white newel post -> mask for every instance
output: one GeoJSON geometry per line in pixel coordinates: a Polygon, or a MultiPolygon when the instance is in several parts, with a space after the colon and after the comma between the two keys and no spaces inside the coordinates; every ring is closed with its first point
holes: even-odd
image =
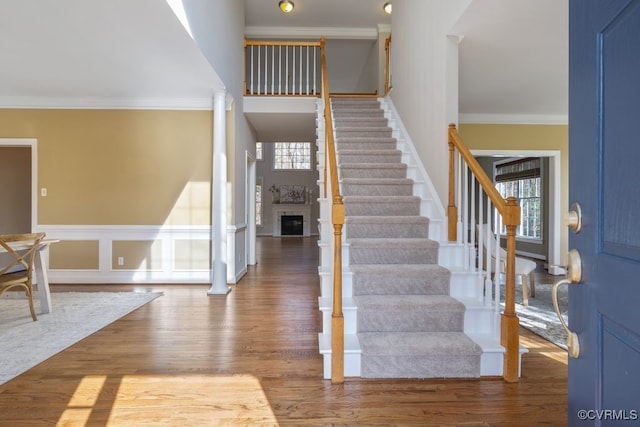
{"type": "Polygon", "coordinates": [[[211,286],[207,293],[211,295],[226,295],[231,289],[227,284],[227,197],[226,193],[227,177],[226,136],[226,91],[219,91],[214,94],[213,147],[213,165],[211,193],[212,213],[211,224],[211,286]]]}

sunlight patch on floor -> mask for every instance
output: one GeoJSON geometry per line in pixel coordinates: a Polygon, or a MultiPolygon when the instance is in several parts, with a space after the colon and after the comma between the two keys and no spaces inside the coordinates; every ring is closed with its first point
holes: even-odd
{"type": "Polygon", "coordinates": [[[125,375],[119,378],[115,376],[103,376],[87,377],[80,383],[57,424],[61,426],[65,425],[84,426],[91,419],[92,411],[110,406],[107,426],[134,425],[138,426],[177,425],[246,425],[250,424],[269,425],[279,425],[258,379],[250,375],[183,375],[171,376],[125,375]],[[119,380],[119,384],[115,393],[105,393],[101,386],[107,381],[119,380]]]}

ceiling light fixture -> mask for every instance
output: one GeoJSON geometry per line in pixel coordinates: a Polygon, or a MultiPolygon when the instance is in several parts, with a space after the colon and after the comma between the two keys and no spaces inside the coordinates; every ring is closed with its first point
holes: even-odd
{"type": "Polygon", "coordinates": [[[383,9],[386,14],[391,15],[392,13],[392,6],[391,2],[388,2],[383,5],[383,9]]]}
{"type": "Polygon", "coordinates": [[[284,13],[290,13],[294,8],[294,4],[292,1],[286,0],[282,0],[278,3],[280,10],[284,13]]]}

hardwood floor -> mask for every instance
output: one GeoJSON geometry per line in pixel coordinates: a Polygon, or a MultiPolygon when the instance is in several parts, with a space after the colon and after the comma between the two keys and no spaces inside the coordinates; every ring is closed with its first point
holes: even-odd
{"type": "Polygon", "coordinates": [[[333,385],[322,377],[322,361],[318,351],[317,336],[321,321],[317,305],[319,290],[317,271],[318,248],[315,238],[268,238],[258,238],[258,262],[227,296],[206,296],[208,285],[52,285],[53,292],[72,290],[160,290],[164,295],[0,387],[0,426],[214,426],[221,425],[276,426],[356,426],[409,425],[432,426],[566,426],[567,400],[567,356],[565,351],[524,330],[520,340],[530,351],[523,356],[522,377],[519,383],[507,384],[499,378],[464,380],[371,380],[348,378],[343,385],[333,385]]]}

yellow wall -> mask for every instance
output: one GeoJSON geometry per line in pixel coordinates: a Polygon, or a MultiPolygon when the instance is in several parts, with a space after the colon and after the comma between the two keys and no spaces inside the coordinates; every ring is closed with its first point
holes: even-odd
{"type": "MultiPolygon", "coordinates": [[[[210,190],[212,147],[212,111],[120,110],[56,110],[0,109],[0,137],[15,138],[36,138],[38,142],[38,188],[47,188],[48,195],[38,199],[38,225],[210,225],[210,190]]],[[[51,247],[51,267],[61,269],[97,269],[99,255],[97,241],[65,241],[51,247]]],[[[159,255],[154,242],[115,242],[113,256],[124,256],[126,265],[118,266],[114,258],[113,269],[139,268],[140,259],[157,259],[159,255]]]]}
{"type": "Polygon", "coordinates": [[[38,224],[77,225],[160,225],[169,222],[185,225],[209,225],[209,186],[211,171],[212,111],[100,110],[17,110],[0,110],[0,137],[29,137],[38,139],[38,188],[47,187],[48,196],[39,198],[38,224]],[[206,215],[192,215],[174,214],[176,203],[191,186],[199,187],[203,199],[194,200],[192,193],[189,203],[195,202],[208,211],[206,215]]]}
{"type": "MultiPolygon", "coordinates": [[[[494,124],[460,124],[459,133],[470,150],[555,150],[560,151],[561,160],[560,195],[560,209],[561,219],[563,213],[568,211],[568,125],[516,125],[494,124]]],[[[560,253],[561,261],[564,262],[564,256],[568,250],[568,232],[563,222],[560,228],[560,253]]]]}

